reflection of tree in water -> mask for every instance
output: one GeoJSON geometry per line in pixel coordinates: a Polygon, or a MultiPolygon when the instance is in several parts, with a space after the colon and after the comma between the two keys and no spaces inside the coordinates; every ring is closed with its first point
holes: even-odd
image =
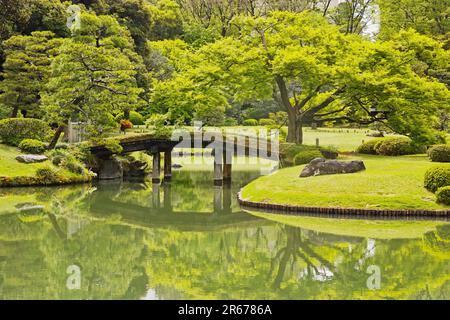
{"type": "MultiPolygon", "coordinates": [[[[119,186],[110,190],[100,188],[95,192],[79,189],[55,189],[37,194],[46,209],[43,218],[35,212],[28,216],[17,212],[0,214],[0,298],[133,299],[144,297],[153,298],[291,299],[362,298],[411,298],[415,299],[448,298],[450,278],[449,261],[449,225],[444,225],[416,240],[373,240],[320,233],[255,219],[249,224],[236,223],[219,229],[213,228],[194,229],[188,232],[170,226],[172,221],[181,219],[175,214],[164,221],[164,227],[136,225],[115,218],[92,216],[93,203],[99,199],[121,199],[128,194],[127,188],[119,186]],[[66,288],[67,266],[80,265],[82,274],[82,291],[71,291],[66,288]],[[371,265],[379,265],[382,271],[382,286],[380,291],[371,291],[366,288],[367,267],[371,265]],[[83,221],[77,228],[73,227],[76,215],[83,221]],[[105,194],[97,199],[97,193],[105,194]],[[375,243],[373,253],[371,244],[375,243]]],[[[136,188],[137,199],[149,201],[147,189],[136,188]]],[[[208,208],[211,208],[211,193],[208,193],[208,208]]],[[[192,224],[192,218],[182,223],[192,224]]]]}
{"type": "Polygon", "coordinates": [[[278,250],[271,264],[270,275],[272,275],[274,269],[277,269],[276,275],[273,284],[273,289],[280,289],[281,282],[283,281],[287,268],[290,268],[291,274],[294,272],[294,269],[298,259],[300,259],[306,264],[306,268],[303,270],[303,274],[311,277],[317,280],[328,280],[338,275],[336,275],[335,265],[314,251],[310,244],[311,242],[307,241],[304,236],[301,229],[289,226],[284,226],[283,229],[286,236],[286,245],[278,250]]]}

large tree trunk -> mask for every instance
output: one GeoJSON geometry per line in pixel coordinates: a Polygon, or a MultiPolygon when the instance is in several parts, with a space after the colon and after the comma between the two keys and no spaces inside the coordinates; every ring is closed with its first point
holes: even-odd
{"type": "Polygon", "coordinates": [[[296,107],[292,106],[289,97],[289,95],[285,80],[281,76],[277,76],[276,81],[279,91],[281,99],[280,103],[285,110],[288,114],[288,131],[287,142],[291,143],[302,144],[303,142],[302,124],[302,120],[299,115],[296,107]]]}
{"type": "Polygon", "coordinates": [[[62,133],[65,131],[66,125],[60,125],[55,132],[54,136],[48,147],[49,150],[51,150],[55,149],[56,145],[57,144],[62,133]]]}

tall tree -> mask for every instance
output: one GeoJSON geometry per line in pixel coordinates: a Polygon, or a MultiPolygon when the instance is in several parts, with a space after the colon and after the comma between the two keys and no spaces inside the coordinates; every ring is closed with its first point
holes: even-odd
{"type": "Polygon", "coordinates": [[[81,29],[76,32],[72,39],[66,39],[52,65],[52,76],[48,84],[47,91],[43,99],[49,120],[58,123],[59,127],[49,147],[54,147],[70,119],[79,119],[85,121],[92,135],[102,135],[109,120],[107,115],[125,110],[132,110],[139,105],[142,91],[138,86],[136,76],[138,68],[133,60],[137,55],[133,51],[133,43],[127,30],[119,25],[114,18],[107,16],[98,16],[91,14],[83,13],[81,23],[81,29]]]}
{"type": "Polygon", "coordinates": [[[275,85],[274,96],[280,105],[288,114],[288,142],[303,143],[302,127],[306,122],[345,121],[365,123],[384,121],[399,133],[407,135],[422,142],[430,141],[436,138],[428,129],[427,121],[433,121],[440,107],[448,107],[449,92],[446,88],[427,76],[418,74],[414,69],[416,60],[410,56],[418,54],[414,48],[399,50],[395,43],[374,43],[357,36],[341,34],[337,27],[330,25],[320,16],[308,13],[297,14],[282,12],[273,12],[266,18],[241,18],[236,21],[240,29],[239,40],[263,51],[266,58],[260,62],[260,66],[270,74],[275,85]]]}
{"type": "Polygon", "coordinates": [[[3,66],[4,70],[2,74],[4,80],[0,82],[0,102],[9,109],[10,117],[17,117],[20,110],[24,116],[37,117],[42,117],[43,111],[39,108],[40,104],[40,94],[49,78],[51,59],[56,53],[58,48],[61,43],[61,39],[54,39],[54,33],[47,31],[45,32],[34,32],[29,36],[13,36],[2,44],[6,54],[6,60],[3,66]]]}

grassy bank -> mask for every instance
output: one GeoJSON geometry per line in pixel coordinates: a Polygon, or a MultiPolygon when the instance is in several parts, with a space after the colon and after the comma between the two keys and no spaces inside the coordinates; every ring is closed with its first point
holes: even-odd
{"type": "Polygon", "coordinates": [[[0,187],[38,186],[45,185],[59,185],[68,184],[83,183],[91,181],[92,177],[86,174],[80,174],[74,173],[64,168],[55,166],[49,161],[42,163],[28,164],[20,163],[15,159],[18,155],[22,154],[19,149],[1,144],[0,145],[0,187]],[[52,177],[41,177],[37,175],[37,171],[42,168],[50,168],[55,175],[52,177]]]}
{"type": "Polygon", "coordinates": [[[355,159],[360,159],[364,160],[367,170],[356,174],[334,175],[305,178],[298,178],[303,166],[290,168],[281,170],[269,176],[262,177],[251,183],[242,190],[242,198],[248,201],[276,204],[293,205],[312,207],[323,207],[379,209],[392,210],[413,209],[442,210],[450,207],[435,203],[435,196],[423,187],[423,181],[426,170],[435,165],[425,156],[389,157],[371,156],[346,158],[346,160],[355,159]]]}

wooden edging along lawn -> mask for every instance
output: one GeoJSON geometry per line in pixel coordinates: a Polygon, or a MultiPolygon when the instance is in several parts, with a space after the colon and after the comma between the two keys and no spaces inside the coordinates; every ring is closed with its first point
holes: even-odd
{"type": "Polygon", "coordinates": [[[310,214],[333,217],[347,217],[351,216],[356,217],[408,217],[415,218],[413,217],[434,218],[450,218],[450,210],[424,210],[426,209],[419,210],[411,209],[399,210],[377,209],[351,208],[327,207],[309,207],[293,205],[275,204],[260,202],[247,201],[242,198],[242,189],[238,194],[238,202],[242,207],[267,211],[271,211],[277,213],[291,214],[295,215],[302,214],[310,214]]]}

